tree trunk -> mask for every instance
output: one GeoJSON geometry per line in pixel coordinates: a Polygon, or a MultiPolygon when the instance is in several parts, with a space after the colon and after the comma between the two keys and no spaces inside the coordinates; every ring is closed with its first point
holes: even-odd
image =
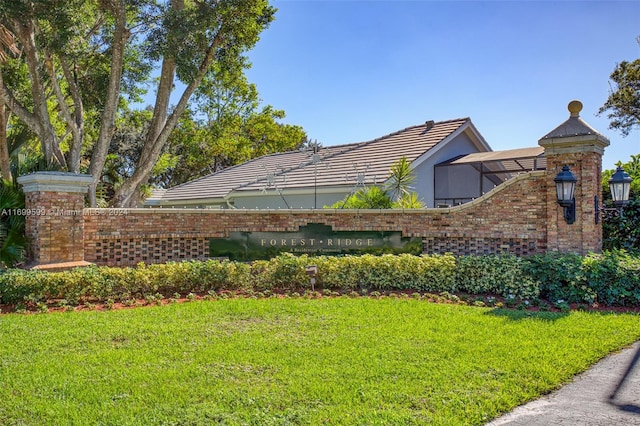
{"type": "Polygon", "coordinates": [[[127,41],[130,35],[129,31],[126,27],[126,13],[124,1],[112,3],[112,11],[116,19],[115,24],[114,37],[112,50],[111,67],[106,100],[104,110],[101,119],[100,132],[92,153],[89,171],[93,178],[93,181],[89,189],[89,202],[92,208],[97,206],[97,199],[96,195],[97,185],[100,180],[115,127],[115,121],[118,104],[123,69],[124,53],[127,41]]]}
{"type": "MultiPolygon", "coordinates": [[[[4,180],[11,182],[13,181],[10,164],[9,151],[7,137],[7,128],[9,116],[6,106],[2,98],[0,98],[0,172],[4,180]]],[[[2,75],[0,71],[0,85],[2,85],[2,75]]]]}
{"type": "MultiPolygon", "coordinates": [[[[13,103],[7,103],[12,110],[21,119],[37,134],[40,140],[47,164],[58,164],[62,169],[66,168],[66,161],[58,143],[58,139],[54,129],[50,121],[47,102],[42,76],[40,72],[43,66],[38,55],[35,42],[35,25],[31,20],[23,23],[17,22],[13,22],[13,29],[22,46],[30,76],[31,87],[31,91],[34,107],[33,117],[23,117],[22,113],[27,110],[24,108],[14,108],[13,103]]],[[[17,103],[14,97],[13,102],[17,103]]],[[[7,92],[5,87],[3,91],[7,92]]]]}
{"type": "Polygon", "coordinates": [[[185,110],[190,98],[206,74],[215,57],[215,52],[221,41],[220,37],[216,37],[208,49],[196,75],[183,92],[178,103],[168,118],[164,120],[169,103],[169,99],[175,71],[175,61],[171,58],[164,58],[154,117],[147,137],[144,144],[142,154],[133,175],[117,190],[112,201],[112,205],[120,207],[134,207],[138,204],[142,185],[148,182],[152,170],[158,159],[165,144],[176,125],[180,116],[185,110]]]}

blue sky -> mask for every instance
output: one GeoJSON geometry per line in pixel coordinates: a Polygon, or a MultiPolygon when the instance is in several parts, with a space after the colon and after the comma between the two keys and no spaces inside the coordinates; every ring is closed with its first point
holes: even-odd
{"type": "Polygon", "coordinates": [[[585,105],[580,117],[612,141],[605,153],[603,168],[611,169],[618,160],[628,161],[631,154],[640,154],[640,128],[624,139],[620,133],[609,129],[607,116],[595,116],[610,91],[609,76],[618,62],[640,58],[640,1],[364,1],[349,0],[337,1],[276,0],[272,2],[278,9],[275,20],[249,55],[253,68],[247,72],[249,80],[257,85],[262,101],[286,112],[285,122],[302,126],[310,136],[325,146],[369,140],[431,119],[436,121],[469,117],[494,150],[537,146],[537,140],[568,118],[567,103],[578,98],[585,105]]]}

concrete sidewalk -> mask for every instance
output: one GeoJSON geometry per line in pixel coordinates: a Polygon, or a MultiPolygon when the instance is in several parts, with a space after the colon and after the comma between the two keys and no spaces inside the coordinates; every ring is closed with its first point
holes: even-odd
{"type": "Polygon", "coordinates": [[[574,380],[557,391],[542,398],[518,407],[511,412],[487,424],[487,426],[499,426],[503,425],[516,426],[522,425],[535,426],[577,425],[581,426],[640,425],[640,341],[621,351],[610,355],[600,361],[587,371],[577,376],[574,380]]]}

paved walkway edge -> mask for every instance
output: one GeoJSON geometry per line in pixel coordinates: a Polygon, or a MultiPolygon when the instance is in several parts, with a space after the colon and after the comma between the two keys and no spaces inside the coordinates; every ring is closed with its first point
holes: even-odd
{"type": "Polygon", "coordinates": [[[490,422],[486,426],[516,426],[525,425],[529,426],[570,425],[590,426],[611,425],[640,425],[640,340],[631,346],[609,355],[601,360],[585,372],[577,376],[573,381],[554,392],[539,399],[518,407],[511,412],[490,422]]]}

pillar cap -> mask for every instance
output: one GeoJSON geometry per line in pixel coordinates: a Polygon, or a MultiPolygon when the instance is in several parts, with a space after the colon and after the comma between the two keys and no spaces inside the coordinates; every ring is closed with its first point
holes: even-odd
{"type": "Polygon", "coordinates": [[[570,115],[568,119],[538,141],[539,145],[545,148],[545,155],[581,152],[596,152],[602,155],[605,149],[610,143],[609,139],[594,129],[579,116],[583,106],[579,100],[573,100],[568,104],[568,108],[570,115]]]}
{"type": "Polygon", "coordinates": [[[46,171],[44,172],[38,172],[18,177],[17,182],[22,185],[24,193],[35,192],[59,192],[82,193],[87,193],[89,187],[93,181],[92,175],[61,172],[52,172],[46,171]]]}

